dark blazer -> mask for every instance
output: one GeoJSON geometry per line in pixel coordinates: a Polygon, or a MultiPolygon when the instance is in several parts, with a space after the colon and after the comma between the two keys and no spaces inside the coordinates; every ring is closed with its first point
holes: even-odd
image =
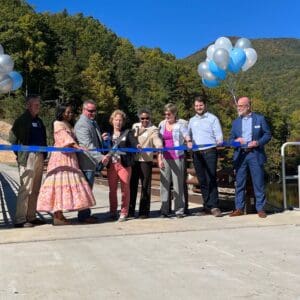
{"type": "MultiPolygon", "coordinates": [[[[271,132],[269,127],[266,121],[264,116],[256,113],[252,113],[252,140],[258,142],[259,146],[252,149],[255,154],[259,163],[259,164],[263,165],[266,161],[266,155],[264,149],[264,145],[270,141],[271,137],[271,132]]],[[[239,137],[242,137],[242,117],[239,117],[233,121],[232,126],[230,137],[230,142],[232,142],[239,137]]],[[[234,151],[233,160],[235,166],[237,165],[241,156],[242,151],[241,147],[237,147],[234,151]]]]}
{"type": "MultiPolygon", "coordinates": [[[[133,132],[132,130],[128,130],[127,134],[123,137],[117,148],[136,148],[138,144],[138,142],[136,138],[134,137],[133,132]]],[[[119,156],[121,157],[121,162],[122,166],[127,167],[131,166],[135,163],[134,162],[135,153],[126,152],[126,153],[127,154],[119,156]]],[[[125,130],[122,130],[121,135],[123,134],[125,130]]],[[[112,131],[111,133],[111,137],[113,135],[112,131]]],[[[111,142],[111,144],[113,148],[113,144],[111,142]]]]}

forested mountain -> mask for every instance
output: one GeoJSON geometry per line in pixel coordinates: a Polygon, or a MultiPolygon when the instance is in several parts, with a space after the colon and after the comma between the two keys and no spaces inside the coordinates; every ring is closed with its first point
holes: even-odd
{"type": "MultiPolygon", "coordinates": [[[[91,17],[86,17],[81,14],[70,15],[66,10],[56,14],[38,13],[23,0],[0,0],[0,41],[6,53],[12,56],[15,63],[15,69],[21,73],[24,79],[23,88],[10,95],[0,95],[0,117],[12,120],[23,110],[24,93],[41,93],[44,102],[42,115],[50,130],[57,101],[72,101],[78,108],[84,99],[91,98],[97,102],[99,113],[99,122],[105,127],[110,113],[116,108],[122,108],[129,116],[128,127],[134,122],[138,108],[145,106],[151,109],[155,124],[162,119],[163,105],[171,101],[178,105],[180,118],[189,118],[193,113],[192,104],[194,93],[201,93],[208,101],[210,110],[219,116],[223,127],[225,138],[228,136],[232,120],[236,117],[236,111],[230,94],[224,84],[220,88],[208,89],[202,86],[201,79],[197,73],[197,66],[205,57],[204,50],[182,60],[177,60],[173,55],[164,53],[158,48],[136,48],[126,39],[118,36],[97,20],[91,17]]],[[[299,55],[300,39],[253,40],[253,46],[258,53],[258,60],[254,67],[246,72],[237,74],[236,79],[239,84],[236,91],[237,95],[249,95],[253,100],[255,109],[268,117],[273,131],[273,139],[267,150],[271,158],[268,167],[269,175],[279,175],[280,161],[280,145],[288,139],[299,140],[300,112],[299,104],[300,92],[299,55]]],[[[223,164],[230,164],[230,160],[224,159],[223,164]]]]}

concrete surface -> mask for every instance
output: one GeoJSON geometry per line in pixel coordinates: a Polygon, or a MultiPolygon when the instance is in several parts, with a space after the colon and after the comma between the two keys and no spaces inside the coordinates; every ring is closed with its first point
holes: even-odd
{"type": "MultiPolygon", "coordinates": [[[[300,212],[292,211],[270,215],[265,219],[259,219],[256,214],[230,218],[224,212],[224,217],[200,216],[193,215],[182,219],[158,219],[159,199],[154,197],[152,204],[152,218],[144,220],[136,219],[121,223],[108,221],[108,187],[95,186],[97,206],[93,211],[101,220],[97,225],[76,225],[74,213],[67,213],[66,217],[74,219],[75,225],[58,227],[52,227],[49,214],[42,215],[50,224],[27,229],[15,229],[4,223],[4,217],[13,206],[12,194],[3,193],[10,185],[12,192],[15,188],[13,179],[18,180],[16,168],[0,165],[3,178],[10,179],[9,184],[1,184],[1,192],[8,197],[1,203],[2,209],[0,216],[0,299],[300,299],[300,212]]],[[[193,206],[191,211],[197,211],[198,207],[193,206]]]]}

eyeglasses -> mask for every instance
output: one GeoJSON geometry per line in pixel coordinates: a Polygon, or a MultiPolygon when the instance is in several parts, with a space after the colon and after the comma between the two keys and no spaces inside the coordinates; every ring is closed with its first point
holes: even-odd
{"type": "Polygon", "coordinates": [[[149,120],[149,117],[141,117],[140,120],[149,120]]]}
{"type": "Polygon", "coordinates": [[[165,116],[171,116],[173,114],[169,113],[165,113],[165,116]]]}
{"type": "Polygon", "coordinates": [[[96,113],[96,110],[92,110],[86,109],[86,111],[88,111],[90,113],[96,113]]]}
{"type": "Polygon", "coordinates": [[[250,105],[245,104],[247,105],[237,105],[237,109],[238,108],[248,107],[250,105]]]}

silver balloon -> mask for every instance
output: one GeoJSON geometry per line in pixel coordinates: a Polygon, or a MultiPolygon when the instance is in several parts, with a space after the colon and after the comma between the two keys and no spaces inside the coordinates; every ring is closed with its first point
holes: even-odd
{"type": "Polygon", "coordinates": [[[13,86],[13,82],[11,78],[7,75],[6,74],[1,82],[0,80],[0,93],[6,93],[10,91],[11,91],[11,90],[13,86]]]}
{"type": "Polygon", "coordinates": [[[245,71],[246,71],[250,68],[256,63],[257,59],[257,55],[256,51],[252,48],[245,48],[244,51],[246,55],[246,60],[243,66],[242,65],[242,70],[245,71]]]}
{"type": "Polygon", "coordinates": [[[209,68],[209,64],[206,60],[205,62],[201,62],[198,66],[198,68],[197,70],[200,76],[205,79],[210,80],[215,80],[216,78],[216,76],[212,74],[212,73],[209,68]]]}
{"type": "Polygon", "coordinates": [[[209,70],[208,70],[204,72],[202,76],[202,78],[209,80],[215,80],[218,78],[209,70]]]}
{"type": "Polygon", "coordinates": [[[239,48],[244,49],[253,47],[252,46],[250,40],[249,40],[245,38],[240,38],[240,40],[239,38],[235,44],[235,48],[239,48]]]}
{"type": "Polygon", "coordinates": [[[197,70],[199,75],[202,76],[203,76],[203,75],[206,71],[210,71],[209,70],[208,62],[206,60],[205,62],[201,62],[198,66],[197,70]]]}
{"type": "Polygon", "coordinates": [[[0,83],[2,81],[7,74],[5,73],[0,73],[0,83]]]}
{"type": "Polygon", "coordinates": [[[4,54],[4,50],[1,44],[0,45],[0,55],[4,54]]]}
{"type": "Polygon", "coordinates": [[[206,52],[208,60],[209,59],[213,59],[213,53],[214,53],[216,49],[214,44],[213,44],[208,47],[206,52]]]}
{"type": "Polygon", "coordinates": [[[12,71],[14,66],[14,63],[12,59],[9,55],[3,54],[1,55],[0,56],[0,73],[8,73],[12,71]]]}
{"type": "Polygon", "coordinates": [[[222,37],[218,38],[215,42],[215,47],[216,49],[221,48],[223,48],[226,49],[229,53],[232,49],[232,44],[230,40],[228,38],[224,37],[222,37]]]}
{"type": "Polygon", "coordinates": [[[213,59],[217,66],[222,69],[225,70],[227,69],[230,59],[230,55],[228,51],[226,49],[222,48],[217,48],[219,49],[216,49],[213,55],[213,59]]]}

